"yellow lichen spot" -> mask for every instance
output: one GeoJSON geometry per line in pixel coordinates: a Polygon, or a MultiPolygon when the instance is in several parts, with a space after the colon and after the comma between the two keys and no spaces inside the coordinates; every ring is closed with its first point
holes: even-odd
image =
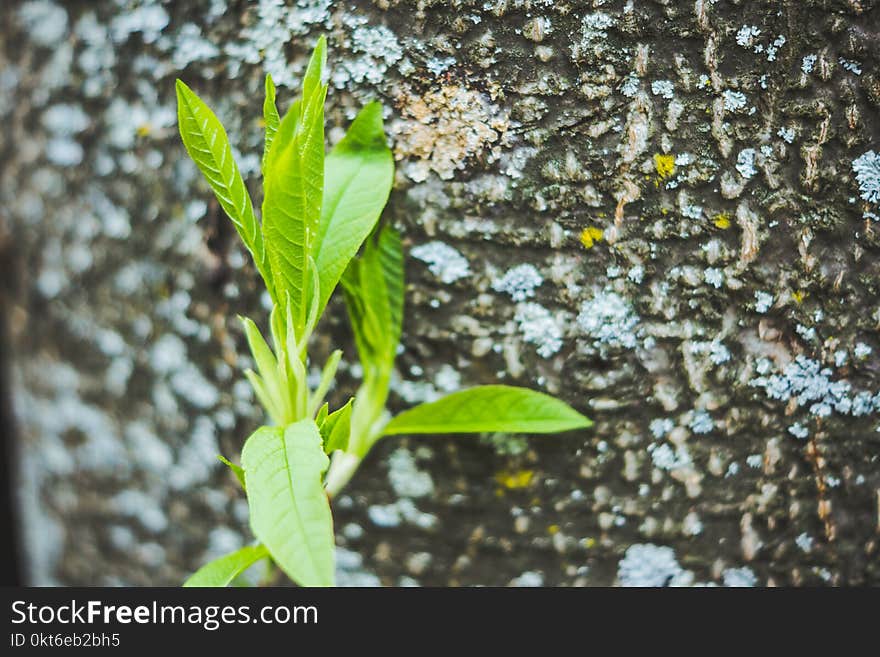
{"type": "Polygon", "coordinates": [[[553,524],[549,526],[548,526],[547,530],[548,534],[553,535],[557,534],[560,530],[560,528],[558,524],[553,524]]]}
{"type": "Polygon", "coordinates": [[[581,542],[583,546],[587,549],[590,549],[594,547],[596,543],[595,539],[591,537],[590,537],[583,539],[581,542]]]}
{"type": "Polygon", "coordinates": [[[661,208],[660,213],[664,216],[668,215],[669,211],[668,208],[661,208]]]}
{"type": "Polygon", "coordinates": [[[581,244],[587,249],[592,248],[596,242],[603,241],[604,231],[596,226],[590,226],[581,231],[580,240],[581,244]]]}
{"type": "Polygon", "coordinates": [[[534,472],[530,470],[523,470],[511,471],[505,470],[496,474],[495,479],[500,485],[507,489],[520,489],[528,487],[531,483],[534,476],[534,472]]]}
{"type": "Polygon", "coordinates": [[[728,229],[731,225],[730,216],[726,213],[717,213],[714,218],[714,225],[718,228],[724,230],[728,229]]]}
{"type": "Polygon", "coordinates": [[[138,126],[136,130],[137,137],[144,137],[148,136],[151,132],[151,126],[145,123],[138,126]]]}
{"type": "Polygon", "coordinates": [[[801,304],[806,296],[804,291],[800,290],[791,293],[792,298],[797,304],[801,304]]]}
{"type": "Polygon", "coordinates": [[[653,157],[657,174],[661,180],[669,178],[675,172],[675,158],[673,155],[656,153],[653,157]]]}

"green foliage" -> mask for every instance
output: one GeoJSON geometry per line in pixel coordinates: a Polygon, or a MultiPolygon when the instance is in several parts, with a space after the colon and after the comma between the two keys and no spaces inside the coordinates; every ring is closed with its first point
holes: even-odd
{"type": "Polygon", "coordinates": [[[319,247],[316,258],[321,284],[319,311],[323,310],[347,266],[376,224],[389,196],[393,179],[393,157],[387,145],[382,120],[382,106],[376,101],[365,106],[357,116],[345,136],[327,155],[326,162],[322,211],[318,239],[319,247]]]}
{"type": "Polygon", "coordinates": [[[273,280],[261,230],[254,214],[253,205],[233,156],[225,129],[211,110],[182,81],[177,80],[176,87],[178,106],[178,122],[181,138],[190,156],[202,172],[213,190],[218,201],[235,226],[245,245],[251,253],[269,291],[273,291],[273,280]]]}
{"type": "Polygon", "coordinates": [[[324,443],[324,450],[327,454],[331,454],[337,450],[346,450],[349,444],[352,409],[354,399],[350,399],[345,405],[336,411],[326,416],[326,418],[320,425],[320,430],[324,443]]]}
{"type": "Polygon", "coordinates": [[[316,275],[309,263],[320,223],[324,173],[324,104],[327,86],[320,83],[326,51],[325,40],[321,38],[312,56],[306,75],[302,99],[293,105],[281,121],[267,153],[264,177],[264,196],[262,208],[263,228],[278,304],[284,309],[290,305],[296,335],[302,335],[305,330],[309,302],[319,302],[310,298],[312,284],[308,277],[316,275]]]}
{"type": "Polygon", "coordinates": [[[267,160],[270,149],[280,124],[280,118],[276,104],[276,89],[273,81],[270,75],[267,75],[265,82],[265,98],[263,108],[263,113],[265,129],[264,151],[262,161],[262,169],[265,174],[267,160]]]}
{"type": "Polygon", "coordinates": [[[261,427],[247,440],[242,453],[242,466],[245,473],[252,531],[260,542],[267,547],[275,561],[290,578],[304,586],[332,586],[334,582],[334,546],[333,525],[328,498],[324,490],[322,476],[330,463],[324,451],[322,437],[313,420],[306,419],[291,424],[286,427],[261,427]]]}
{"type": "Polygon", "coordinates": [[[226,458],[222,455],[217,455],[218,460],[225,464],[233,473],[240,484],[245,491],[246,487],[244,475],[244,470],[239,466],[233,463],[226,458]]]}
{"type": "Polygon", "coordinates": [[[433,402],[419,405],[395,417],[384,427],[384,435],[500,432],[557,433],[591,426],[591,421],[558,399],[529,389],[500,385],[488,385],[459,391],[433,402]]]}
{"type": "Polygon", "coordinates": [[[494,385],[462,391],[391,417],[386,404],[402,331],[404,302],[404,265],[401,238],[390,226],[376,227],[393,183],[393,159],[384,134],[381,104],[369,103],[360,111],[342,140],[325,156],[324,121],[326,42],[320,38],[304,75],[301,94],[282,117],[277,110],[275,86],[268,75],[265,81],[262,221],[258,221],[223,127],[208,107],[182,82],[177,82],[178,114],[182,143],[205,177],[251,253],[272,300],[267,339],[252,319],[241,318],[254,366],[244,372],[272,424],[257,429],[242,446],[241,467],[219,456],[238,478],[248,498],[251,529],[260,543],[208,563],[187,580],[186,586],[226,586],[259,559],[269,559],[300,586],[328,586],[334,583],[334,531],[329,499],[344,486],[373,445],[383,435],[504,432],[550,433],[588,427],[591,422],[559,400],[533,390],[494,385]],[[312,389],[307,376],[309,338],[340,281],[364,376],[355,397],[333,410],[325,400],[338,370],[343,351],[333,351],[324,365],[319,384],[312,389]]]}
{"type": "Polygon", "coordinates": [[[238,576],[259,560],[268,557],[268,552],[263,545],[248,546],[212,561],[202,567],[186,580],[182,586],[186,587],[222,587],[227,586],[238,576]]]}

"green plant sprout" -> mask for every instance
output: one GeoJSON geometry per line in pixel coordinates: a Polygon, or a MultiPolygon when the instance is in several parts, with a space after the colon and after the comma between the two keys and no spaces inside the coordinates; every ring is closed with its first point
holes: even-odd
{"type": "Polygon", "coordinates": [[[591,421],[556,398],[524,388],[490,385],[466,389],[392,416],[385,408],[403,321],[403,254],[399,235],[389,227],[376,227],[393,185],[393,160],[384,132],[381,104],[372,101],[361,109],[342,140],[325,155],[324,122],[326,40],[320,37],[305,72],[301,93],[282,119],[278,113],[271,76],[266,78],[264,103],[265,145],[262,162],[263,190],[261,221],[257,218],[224,129],[212,111],[181,80],[177,81],[178,120],[182,141],[249,250],[273,303],[269,321],[271,348],[253,320],[241,318],[256,369],[244,372],[272,423],[256,430],[244,443],[240,466],[218,456],[235,474],[247,495],[251,528],[257,542],[204,565],[185,582],[185,586],[227,586],[261,559],[275,565],[300,586],[334,586],[334,535],[330,499],[343,488],[374,444],[384,435],[504,432],[553,433],[591,426],[591,421]],[[332,294],[340,281],[364,374],[356,396],[332,412],[324,399],[333,382],[343,351],[337,350],[326,360],[319,384],[311,390],[307,382],[308,342],[332,294]]]}

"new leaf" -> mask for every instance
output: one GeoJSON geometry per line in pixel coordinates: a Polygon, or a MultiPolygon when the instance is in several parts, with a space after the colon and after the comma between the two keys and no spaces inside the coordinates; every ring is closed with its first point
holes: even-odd
{"type": "Polygon", "coordinates": [[[323,450],[322,438],[313,420],[307,419],[283,427],[261,427],[246,441],[241,457],[247,487],[251,527],[254,534],[268,549],[273,559],[292,580],[303,586],[332,586],[334,582],[334,543],[333,524],[329,502],[322,483],[322,476],[330,462],[323,450]]]}
{"type": "Polygon", "coordinates": [[[259,560],[268,556],[266,548],[260,544],[256,546],[248,546],[210,562],[202,567],[185,581],[183,587],[224,587],[228,585],[238,576],[259,560]]]}
{"type": "Polygon", "coordinates": [[[280,122],[266,157],[264,181],[263,229],[276,292],[275,301],[285,306],[289,296],[296,334],[301,336],[305,326],[309,299],[309,260],[317,235],[321,212],[324,170],[324,113],[323,108],[327,87],[314,81],[320,78],[320,70],[325,54],[325,41],[322,36],[315,49],[306,76],[302,100],[295,103],[280,122]]]}
{"type": "Polygon", "coordinates": [[[515,433],[552,433],[590,427],[592,422],[563,402],[551,396],[528,389],[501,385],[486,385],[456,392],[434,402],[419,405],[396,416],[384,428],[384,435],[502,432],[515,433]]]}
{"type": "Polygon", "coordinates": [[[393,180],[393,157],[387,145],[382,120],[382,105],[373,101],[363,108],[350,126],[346,135],[326,156],[323,201],[317,244],[316,260],[320,278],[321,297],[319,311],[323,310],[345,269],[376,224],[388,198],[393,180]]]}
{"type": "Polygon", "coordinates": [[[227,135],[221,123],[207,105],[181,80],[177,80],[176,87],[178,106],[178,124],[182,140],[190,156],[206,178],[221,206],[232,221],[247,248],[253,256],[257,267],[271,294],[274,288],[270,266],[259,224],[255,216],[251,200],[233,156],[227,135]]]}
{"type": "Polygon", "coordinates": [[[263,112],[265,127],[264,151],[262,161],[262,169],[265,175],[267,159],[273,141],[280,125],[280,117],[277,109],[275,100],[276,96],[276,89],[271,76],[267,74],[265,81],[265,96],[263,108],[263,112]]]}

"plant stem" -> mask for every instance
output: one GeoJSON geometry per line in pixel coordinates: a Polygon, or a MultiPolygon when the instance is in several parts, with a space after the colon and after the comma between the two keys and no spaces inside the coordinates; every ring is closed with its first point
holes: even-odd
{"type": "Polygon", "coordinates": [[[325,488],[328,496],[332,498],[336,496],[348,482],[351,478],[361,462],[361,458],[352,453],[346,452],[338,451],[333,454],[330,466],[327,475],[325,488]]]}

